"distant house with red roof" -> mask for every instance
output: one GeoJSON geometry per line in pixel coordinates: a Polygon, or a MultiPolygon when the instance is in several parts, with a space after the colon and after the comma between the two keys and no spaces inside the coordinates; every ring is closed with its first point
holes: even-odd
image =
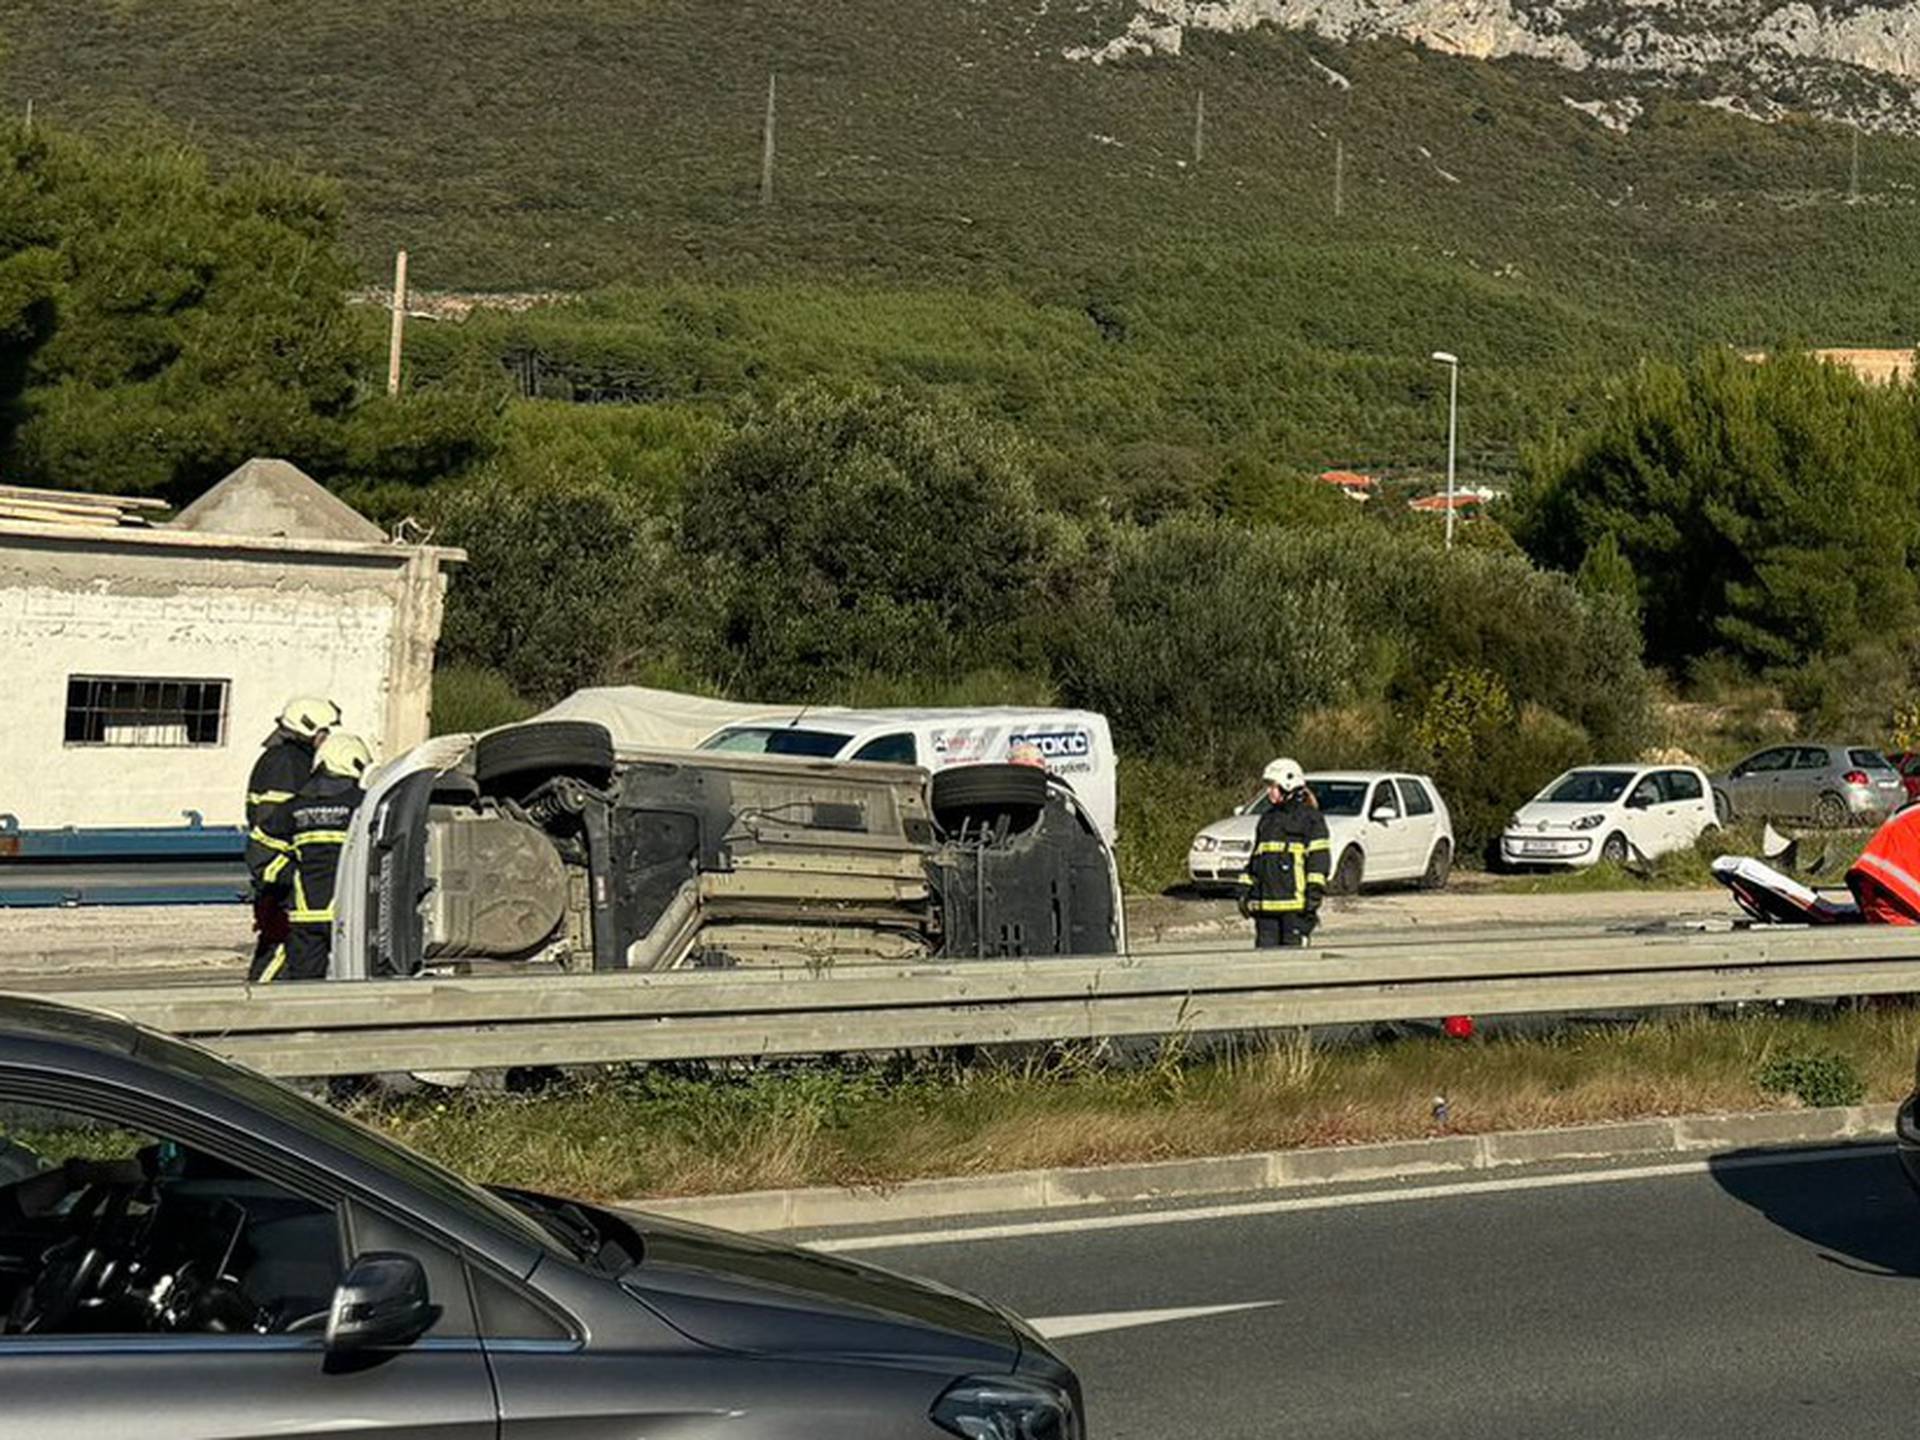
{"type": "Polygon", "coordinates": [[[1343,470],[1327,470],[1318,476],[1319,482],[1336,487],[1351,498],[1363,502],[1372,499],[1378,489],[1377,481],[1372,477],[1361,473],[1343,470]]]}

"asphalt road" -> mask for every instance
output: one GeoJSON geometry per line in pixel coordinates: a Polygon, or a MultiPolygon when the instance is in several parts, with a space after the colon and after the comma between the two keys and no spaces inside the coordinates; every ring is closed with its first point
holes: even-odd
{"type": "Polygon", "coordinates": [[[1910,1436],[1920,1418],[1920,1208],[1887,1149],[1805,1163],[1715,1161],[1707,1172],[1595,1180],[1602,1172],[1514,1177],[1529,1185],[1274,1213],[870,1249],[858,1257],[978,1291],[1036,1318],[1080,1371],[1088,1391],[1092,1440],[1314,1436],[1524,1437],[1531,1436],[1910,1436]],[[1261,1308],[1169,1319],[1140,1313],[1231,1304],[1261,1308]]]}

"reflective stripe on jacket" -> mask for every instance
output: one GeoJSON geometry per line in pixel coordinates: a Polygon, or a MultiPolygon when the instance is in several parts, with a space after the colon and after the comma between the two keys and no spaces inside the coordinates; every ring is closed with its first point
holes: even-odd
{"type": "Polygon", "coordinates": [[[339,857],[348,835],[349,825],[365,794],[354,780],[316,772],[290,801],[270,812],[263,823],[269,840],[279,842],[277,851],[260,873],[263,889],[288,899],[288,919],[295,924],[330,924],[333,919],[339,857]]]}
{"type": "Polygon", "coordinates": [[[292,800],[312,774],[313,748],[305,740],[278,733],[267,742],[250,773],[245,811],[249,833],[245,861],[256,882],[263,880],[263,872],[277,853],[283,853],[284,843],[264,823],[272,811],[292,800]]]}
{"type": "Polygon", "coordinates": [[[1318,909],[1330,873],[1330,843],[1325,819],[1301,791],[1295,793],[1261,815],[1252,852],[1240,881],[1250,911],[1257,914],[1312,913],[1318,909]]]}

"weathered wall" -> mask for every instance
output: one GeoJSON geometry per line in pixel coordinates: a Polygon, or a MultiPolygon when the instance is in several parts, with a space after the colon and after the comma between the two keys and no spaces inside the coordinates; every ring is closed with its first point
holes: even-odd
{"type": "Polygon", "coordinates": [[[283,702],[294,693],[330,696],[342,706],[347,727],[364,733],[383,756],[417,742],[426,732],[432,648],[438,632],[442,578],[431,554],[399,549],[380,557],[317,556],[233,548],[178,550],[93,537],[68,541],[0,535],[0,813],[11,812],[26,826],[178,823],[184,810],[198,810],[210,825],[240,822],[247,774],[283,702]],[[225,742],[217,746],[156,749],[71,745],[63,739],[67,680],[77,674],[228,680],[230,693],[225,742]]]}

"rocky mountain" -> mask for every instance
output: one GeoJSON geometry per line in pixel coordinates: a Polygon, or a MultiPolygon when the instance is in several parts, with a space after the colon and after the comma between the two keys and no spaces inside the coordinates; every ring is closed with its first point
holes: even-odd
{"type": "Polygon", "coordinates": [[[1920,134],[1920,3],[1825,5],[1769,0],[1141,0],[1086,41],[1062,52],[1071,60],[1103,65],[1135,56],[1177,56],[1194,33],[1238,34],[1266,27],[1312,32],[1343,44],[1394,36],[1451,55],[1494,60],[1518,57],[1552,62],[1580,77],[1568,100],[1614,130],[1629,127],[1639,107],[1620,104],[1645,88],[1678,89],[1693,99],[1756,120],[1768,122],[1799,111],[1886,133],[1920,134]]]}

